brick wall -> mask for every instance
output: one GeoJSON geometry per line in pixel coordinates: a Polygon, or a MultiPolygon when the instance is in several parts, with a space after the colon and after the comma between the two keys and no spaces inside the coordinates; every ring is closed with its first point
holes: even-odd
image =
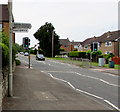
{"type": "MultiPolygon", "coordinates": [[[[9,37],[9,23],[7,22],[3,22],[3,32],[5,32],[9,37]]],[[[15,44],[15,33],[13,33],[13,41],[15,44]]]]}
{"type": "Polygon", "coordinates": [[[74,49],[73,45],[70,45],[66,47],[64,46],[59,47],[65,49],[65,51],[69,52],[74,50],[74,49]]]}
{"type": "Polygon", "coordinates": [[[112,46],[105,46],[105,43],[101,43],[101,44],[99,48],[100,52],[101,50],[104,55],[106,51],[110,51],[114,54],[115,53],[114,48],[114,42],[112,42],[112,46]]]}

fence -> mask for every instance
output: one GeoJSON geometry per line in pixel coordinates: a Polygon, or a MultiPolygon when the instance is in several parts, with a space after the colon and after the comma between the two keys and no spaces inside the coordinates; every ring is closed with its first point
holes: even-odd
{"type": "Polygon", "coordinates": [[[77,64],[79,64],[81,66],[90,68],[91,66],[91,61],[89,59],[81,58],[77,58],[73,57],[69,59],[79,61],[81,62],[77,64]]]}

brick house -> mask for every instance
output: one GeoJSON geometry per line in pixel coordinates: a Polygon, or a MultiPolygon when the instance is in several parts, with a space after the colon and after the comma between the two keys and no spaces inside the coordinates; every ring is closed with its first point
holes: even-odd
{"type": "Polygon", "coordinates": [[[91,45],[92,43],[97,41],[97,37],[93,36],[95,37],[88,38],[81,43],[82,47],[82,51],[86,51],[91,50],[91,45]]]}
{"type": "Polygon", "coordinates": [[[77,42],[73,40],[71,43],[72,46],[73,44],[73,50],[79,51],[81,47],[81,42],[77,42]]]}
{"type": "Polygon", "coordinates": [[[115,31],[111,32],[110,31],[105,33],[102,35],[98,37],[95,37],[89,38],[84,41],[83,41],[82,45],[83,49],[83,51],[86,51],[91,50],[91,45],[93,42],[97,42],[98,44],[98,50],[102,51],[103,54],[107,54],[112,53],[116,55],[114,56],[118,56],[119,54],[118,50],[119,51],[118,47],[119,49],[119,42],[118,42],[120,35],[120,29],[119,31],[115,31]]]}
{"type": "Polygon", "coordinates": [[[65,50],[64,52],[69,53],[67,52],[73,51],[74,47],[71,43],[68,38],[66,39],[62,39],[58,40],[60,41],[60,45],[62,45],[59,47],[65,50]]]}
{"type": "MultiPolygon", "coordinates": [[[[9,14],[8,5],[6,4],[1,4],[0,7],[0,16],[1,14],[0,19],[0,31],[4,32],[5,34],[9,36],[9,14]]],[[[13,33],[13,41],[15,44],[15,33],[13,33]]],[[[13,21],[14,23],[14,18],[13,21]]]]}

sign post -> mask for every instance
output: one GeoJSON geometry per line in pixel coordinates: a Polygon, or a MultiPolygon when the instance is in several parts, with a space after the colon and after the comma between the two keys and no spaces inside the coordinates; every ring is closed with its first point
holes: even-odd
{"type": "Polygon", "coordinates": [[[9,14],[9,68],[8,83],[8,96],[11,97],[13,96],[13,77],[12,68],[13,70],[12,65],[12,42],[13,44],[12,40],[12,36],[13,32],[27,32],[29,28],[30,29],[31,28],[31,24],[27,23],[13,23],[12,10],[12,0],[8,0],[8,4],[9,14]]]}
{"type": "Polygon", "coordinates": [[[12,0],[8,0],[9,12],[9,70],[8,83],[8,96],[11,97],[13,96],[12,90],[13,88],[13,79],[12,66],[12,29],[13,31],[12,22],[13,18],[12,17],[12,0]]]}

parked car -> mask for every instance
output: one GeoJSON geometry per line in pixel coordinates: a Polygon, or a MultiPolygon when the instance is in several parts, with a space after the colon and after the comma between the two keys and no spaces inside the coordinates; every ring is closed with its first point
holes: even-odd
{"type": "Polygon", "coordinates": [[[24,55],[24,52],[20,52],[21,55],[24,55]]]}
{"type": "Polygon", "coordinates": [[[36,60],[43,60],[44,62],[45,58],[43,54],[37,54],[36,56],[36,60]]]}
{"type": "Polygon", "coordinates": [[[29,56],[29,54],[30,53],[26,52],[25,51],[24,56],[29,56]]]}

